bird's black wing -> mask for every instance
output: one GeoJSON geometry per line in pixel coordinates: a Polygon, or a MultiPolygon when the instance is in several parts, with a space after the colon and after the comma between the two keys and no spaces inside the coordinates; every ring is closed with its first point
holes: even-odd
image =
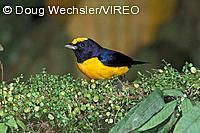
{"type": "Polygon", "coordinates": [[[108,66],[112,66],[117,67],[126,66],[131,67],[132,64],[133,66],[134,62],[130,57],[129,57],[119,52],[115,51],[108,50],[104,50],[98,57],[98,58],[104,65],[108,66]]]}

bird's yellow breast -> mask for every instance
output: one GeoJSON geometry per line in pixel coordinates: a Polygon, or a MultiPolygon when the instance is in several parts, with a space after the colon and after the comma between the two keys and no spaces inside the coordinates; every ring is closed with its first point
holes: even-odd
{"type": "Polygon", "coordinates": [[[97,57],[93,57],[93,58],[87,60],[82,63],[78,63],[78,66],[79,68],[84,74],[90,78],[95,79],[107,79],[117,76],[122,75],[128,71],[130,69],[126,66],[120,67],[116,67],[106,66],[100,61],[99,61],[97,57]]]}

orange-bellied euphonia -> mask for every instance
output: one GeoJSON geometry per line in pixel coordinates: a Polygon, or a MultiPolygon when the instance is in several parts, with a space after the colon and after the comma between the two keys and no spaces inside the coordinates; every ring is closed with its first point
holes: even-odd
{"type": "Polygon", "coordinates": [[[129,57],[128,56],[116,51],[107,49],[102,47],[96,42],[91,39],[81,37],[83,38],[78,38],[74,39],[71,43],[66,44],[65,47],[66,47],[73,50],[77,59],[78,67],[85,75],[92,79],[109,79],[113,77],[120,76],[126,73],[132,65],[141,64],[143,64],[147,62],[140,61],[136,61],[129,57]]]}

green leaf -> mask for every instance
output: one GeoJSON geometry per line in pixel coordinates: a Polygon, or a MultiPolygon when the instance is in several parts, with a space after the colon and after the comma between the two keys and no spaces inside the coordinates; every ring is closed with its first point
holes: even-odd
{"type": "Polygon", "coordinates": [[[181,104],[182,114],[185,115],[193,106],[191,102],[188,98],[187,98],[183,100],[181,104]]]}
{"type": "Polygon", "coordinates": [[[7,133],[7,129],[9,128],[3,123],[0,123],[0,133],[7,133]]]}
{"type": "Polygon", "coordinates": [[[16,121],[19,126],[25,131],[26,130],[26,126],[25,125],[21,120],[17,119],[16,121]]]}
{"type": "Polygon", "coordinates": [[[176,89],[171,89],[169,90],[163,90],[163,95],[166,96],[180,97],[183,97],[183,94],[180,90],[176,89]]]}
{"type": "Polygon", "coordinates": [[[163,122],[173,113],[175,108],[177,104],[177,103],[176,99],[175,101],[173,101],[169,103],[166,104],[162,110],[155,115],[146,123],[138,130],[140,131],[144,131],[152,128],[158,125],[163,122]]]}
{"type": "Polygon", "coordinates": [[[109,132],[110,133],[117,133],[115,132],[119,131],[120,127],[121,129],[122,127],[126,122],[130,116],[134,113],[138,106],[137,104],[136,106],[135,106],[129,110],[129,111],[126,116],[122,117],[124,118],[120,120],[109,132]]]}
{"type": "Polygon", "coordinates": [[[154,114],[160,111],[164,105],[164,100],[162,99],[162,95],[160,90],[156,90],[150,94],[145,101],[141,102],[137,108],[135,109],[134,113],[129,116],[129,118],[122,123],[124,125],[117,125],[120,126],[119,130],[116,132],[121,133],[127,133],[134,130],[138,128],[151,118],[154,114]]]}
{"type": "Polygon", "coordinates": [[[13,127],[16,129],[18,128],[16,121],[15,122],[14,118],[10,118],[12,119],[9,119],[6,123],[8,126],[13,127]]]}
{"type": "Polygon", "coordinates": [[[184,115],[183,116],[178,122],[175,127],[174,133],[199,133],[200,129],[200,108],[199,108],[195,106],[184,115]]]}
{"type": "Polygon", "coordinates": [[[52,114],[48,114],[48,118],[51,120],[54,120],[54,116],[52,114]]]}
{"type": "Polygon", "coordinates": [[[178,117],[176,117],[175,113],[171,115],[170,120],[166,123],[164,124],[166,125],[164,125],[158,129],[157,133],[169,133],[170,131],[170,129],[171,131],[174,125],[175,125],[177,120],[178,120],[178,117]]]}

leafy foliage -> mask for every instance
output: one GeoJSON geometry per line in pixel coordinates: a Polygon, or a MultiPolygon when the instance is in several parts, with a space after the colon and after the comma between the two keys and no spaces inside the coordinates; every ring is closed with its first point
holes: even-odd
{"type": "Polygon", "coordinates": [[[184,115],[183,116],[179,121],[176,126],[174,132],[175,133],[184,133],[182,132],[189,133],[198,133],[200,130],[200,126],[199,128],[200,122],[200,108],[195,106],[196,107],[194,107],[184,115]]]}
{"type": "Polygon", "coordinates": [[[167,119],[173,112],[177,104],[177,103],[176,99],[175,101],[173,101],[169,103],[167,103],[159,113],[154,116],[146,123],[138,130],[140,131],[144,131],[152,128],[158,125],[167,119]]]}
{"type": "Polygon", "coordinates": [[[158,90],[154,92],[143,102],[141,103],[140,104],[131,115],[131,113],[129,113],[129,117],[130,118],[126,119],[125,123],[121,124],[120,121],[115,127],[117,128],[113,128],[110,132],[111,133],[119,132],[120,133],[129,132],[141,126],[142,125],[151,118],[151,116],[158,112],[163,107],[164,103],[163,99],[162,99],[159,91],[158,90]]]}
{"type": "MultiPolygon", "coordinates": [[[[199,101],[199,96],[195,95],[197,94],[200,88],[200,71],[198,70],[190,64],[186,64],[183,69],[184,75],[180,74],[168,65],[165,68],[165,73],[171,75],[171,78],[167,77],[163,77],[163,81],[160,81],[159,87],[162,91],[162,94],[157,93],[158,96],[156,97],[154,96],[155,99],[159,99],[157,97],[164,95],[165,102],[162,109],[158,109],[158,113],[154,114],[149,114],[149,120],[145,123],[141,123],[139,117],[141,112],[137,112],[137,115],[133,114],[125,117],[114,126],[110,131],[110,133],[115,133],[113,132],[121,133],[121,132],[125,133],[134,132],[132,133],[139,132],[156,132],[160,133],[171,132],[178,133],[187,132],[198,133],[200,129],[199,125],[200,123],[200,116],[199,118],[200,107],[198,107],[199,101]],[[170,84],[169,80],[176,79],[170,87],[166,88],[166,85],[162,87],[162,83],[166,83],[170,84]],[[188,97],[188,91],[196,91],[188,97]],[[121,129],[118,127],[127,127],[127,125],[129,130],[126,130],[126,128],[121,129]],[[198,99],[198,101],[192,101],[191,103],[191,99],[198,99]],[[138,121],[140,122],[140,126],[136,127],[138,121]],[[191,89],[194,85],[196,90],[191,89]],[[175,84],[178,86],[174,89],[175,84]],[[184,87],[190,86],[189,89],[184,87]],[[180,87],[182,89],[176,89],[180,87]],[[130,118],[133,121],[129,121],[130,118]],[[193,106],[192,102],[195,104],[193,106]],[[183,83],[180,81],[184,81],[183,83]]],[[[138,106],[133,109],[136,110],[141,106],[145,107],[144,109],[154,112],[155,108],[148,108],[148,103],[143,104],[141,101],[138,106]]],[[[150,99],[157,89],[148,96],[146,100],[150,99]]],[[[163,70],[159,70],[160,73],[164,72],[163,70]]],[[[160,74],[159,75],[162,80],[162,75],[160,74]]],[[[153,102],[160,102],[160,98],[159,100],[153,102]]],[[[143,80],[146,80],[145,77],[144,75],[143,80]]],[[[156,75],[155,73],[152,77],[156,75]]],[[[153,82],[149,80],[148,82],[153,82]]]]}
{"type": "MultiPolygon", "coordinates": [[[[128,88],[124,90],[120,96],[117,93],[117,79],[103,81],[99,80],[98,81],[92,80],[88,83],[86,80],[78,79],[73,79],[70,74],[62,76],[55,75],[51,75],[44,71],[40,74],[37,74],[31,77],[28,81],[24,82],[23,79],[23,75],[13,80],[16,81],[9,84],[3,82],[0,86],[1,86],[1,90],[0,94],[4,94],[3,95],[2,107],[0,111],[1,121],[8,126],[10,130],[25,130],[25,129],[37,131],[38,129],[45,130],[56,130],[59,132],[65,131],[76,132],[80,131],[83,132],[93,132],[103,130],[108,130],[113,123],[117,121],[126,114],[126,113],[131,107],[135,105],[137,101],[142,99],[145,97],[139,93],[139,91],[128,92],[128,88]],[[15,120],[12,118],[16,118],[15,120]]],[[[126,84],[128,85],[128,81],[126,84]]]]}
{"type": "Polygon", "coordinates": [[[200,121],[193,116],[186,116],[189,114],[197,116],[199,115],[191,112],[195,106],[197,109],[200,99],[199,95],[200,83],[200,71],[191,64],[187,63],[183,68],[183,73],[180,73],[167,64],[161,69],[156,70],[148,75],[139,74],[140,78],[132,82],[125,82],[122,93],[118,94],[117,89],[117,79],[105,80],[94,80],[88,81],[81,79],[74,79],[70,74],[61,76],[48,74],[45,70],[41,73],[30,77],[26,82],[24,80],[22,75],[14,79],[14,81],[10,83],[2,82],[0,86],[1,103],[0,108],[0,131],[3,133],[10,132],[46,132],[50,131],[63,132],[108,132],[110,129],[110,132],[151,132],[164,132],[173,131],[175,126],[175,131],[180,131],[181,124],[187,124],[192,127],[200,121]],[[184,123],[184,121],[190,117],[195,119],[189,123],[184,123]]]}

